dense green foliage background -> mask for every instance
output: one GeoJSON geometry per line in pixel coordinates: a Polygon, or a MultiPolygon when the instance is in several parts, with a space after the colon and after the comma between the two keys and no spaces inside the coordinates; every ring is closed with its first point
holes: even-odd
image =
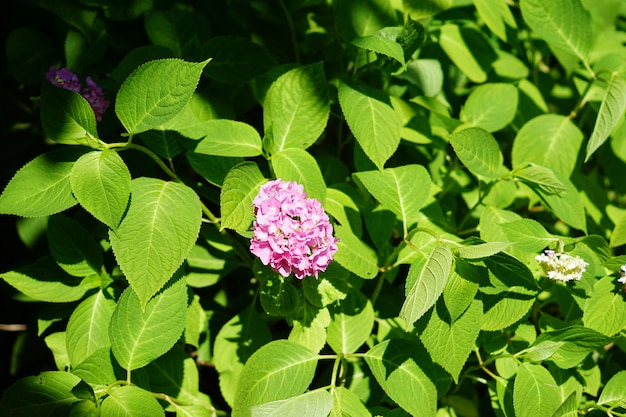
{"type": "Polygon", "coordinates": [[[619,269],[626,264],[626,6],[622,0],[425,0],[257,0],[205,1],[32,0],[7,2],[2,14],[3,66],[0,162],[2,253],[0,260],[1,411],[58,415],[118,415],[237,416],[523,416],[626,415],[626,304],[619,269]],[[320,200],[333,220],[340,247],[334,261],[320,279],[282,279],[248,254],[253,198],[262,183],[277,177],[302,183],[309,195],[320,200]],[[112,104],[99,124],[85,99],[47,84],[43,76],[52,64],[94,78],[112,104]],[[567,283],[548,280],[534,257],[548,248],[580,257],[588,264],[580,279],[567,283]],[[44,394],[55,398],[54,406],[45,405],[44,394]]]}

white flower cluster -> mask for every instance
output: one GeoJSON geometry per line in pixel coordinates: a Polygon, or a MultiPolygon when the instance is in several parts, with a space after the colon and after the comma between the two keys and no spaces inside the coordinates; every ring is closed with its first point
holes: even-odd
{"type": "Polygon", "coordinates": [[[618,279],[618,283],[619,282],[626,285],[626,265],[622,265],[621,268],[620,275],[622,276],[618,279]]]}
{"type": "Polygon", "coordinates": [[[578,256],[574,257],[563,253],[557,253],[552,250],[545,250],[542,254],[535,257],[535,258],[539,263],[549,279],[567,282],[573,280],[580,280],[584,271],[589,264],[578,256]]]}

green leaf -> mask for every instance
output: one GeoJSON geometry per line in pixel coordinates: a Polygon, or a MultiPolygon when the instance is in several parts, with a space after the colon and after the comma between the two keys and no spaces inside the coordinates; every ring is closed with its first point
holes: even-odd
{"type": "Polygon", "coordinates": [[[465,259],[478,259],[488,257],[502,251],[513,244],[512,242],[484,242],[486,243],[469,244],[454,248],[453,252],[458,256],[465,259]]]}
{"type": "Polygon", "coordinates": [[[524,354],[530,361],[537,362],[548,360],[553,362],[562,369],[566,369],[574,367],[581,363],[587,355],[595,349],[600,348],[610,343],[612,339],[594,330],[581,326],[575,325],[560,329],[541,333],[530,347],[526,349],[524,354]]]}
{"type": "Polygon", "coordinates": [[[100,287],[101,283],[101,278],[97,275],[91,275],[85,278],[74,277],[68,274],[58,266],[51,256],[46,256],[29,265],[23,267],[14,271],[10,271],[0,274],[0,277],[10,285],[26,295],[36,300],[53,303],[62,303],[76,301],[82,298],[85,293],[91,289],[100,287]]]}
{"type": "Polygon", "coordinates": [[[413,263],[410,268],[407,277],[406,298],[402,306],[400,313],[400,317],[404,319],[409,327],[433,306],[442,293],[447,281],[452,266],[453,256],[449,248],[446,245],[438,244],[429,255],[425,263],[417,262],[413,263]]]}
{"type": "Polygon", "coordinates": [[[581,61],[586,62],[594,41],[591,15],[583,6],[579,0],[556,0],[548,2],[537,0],[520,0],[520,7],[524,20],[532,30],[548,43],[559,49],[577,56],[581,61]]]}
{"type": "Polygon", "coordinates": [[[479,61],[477,56],[473,55],[478,51],[474,48],[470,48],[467,37],[475,31],[469,29],[461,28],[457,24],[447,23],[440,27],[440,33],[439,44],[446,54],[459,69],[472,81],[476,83],[484,83],[487,79],[487,73],[479,61]]]}
{"type": "Polygon", "coordinates": [[[355,393],[342,386],[335,387],[333,394],[333,405],[329,417],[342,417],[346,416],[355,417],[371,417],[371,414],[355,393]]]}
{"type": "Polygon", "coordinates": [[[523,417],[551,416],[561,403],[557,384],[552,376],[547,369],[538,364],[528,363],[522,363],[519,367],[515,380],[513,392],[513,403],[516,417],[523,417]]]}
{"type": "Polygon", "coordinates": [[[591,297],[586,299],[583,308],[583,322],[585,326],[608,336],[613,336],[623,330],[626,325],[626,306],[622,294],[615,292],[615,278],[611,276],[607,276],[595,283],[591,297]]]}
{"type": "Polygon", "coordinates": [[[357,37],[362,37],[372,35],[384,27],[395,25],[397,23],[396,12],[389,1],[381,0],[368,0],[365,2],[358,0],[344,0],[336,3],[336,21],[339,33],[344,40],[349,41],[357,37]]]}
{"type": "Polygon", "coordinates": [[[192,139],[199,140],[193,148],[194,153],[219,156],[242,157],[252,157],[261,155],[262,151],[261,138],[258,132],[251,126],[245,123],[237,121],[224,119],[214,119],[205,121],[180,130],[183,135],[192,139]]]}
{"type": "Polygon", "coordinates": [[[557,179],[557,178],[552,169],[538,165],[534,163],[529,163],[527,164],[518,166],[510,174],[531,186],[537,186],[547,193],[552,194],[557,194],[568,189],[557,179]]]}
{"type": "Polygon", "coordinates": [[[472,0],[475,6],[479,15],[492,32],[499,38],[505,42],[514,41],[514,39],[509,39],[511,32],[517,28],[517,24],[508,4],[504,1],[498,0],[472,0]]]}
{"type": "Polygon", "coordinates": [[[561,173],[568,177],[573,173],[583,138],[583,134],[572,122],[570,118],[555,114],[545,114],[536,117],[525,123],[519,131],[514,141],[511,155],[513,168],[518,167],[526,163],[534,163],[561,173]]]}
{"type": "Polygon", "coordinates": [[[462,259],[456,259],[454,267],[449,276],[443,291],[443,301],[451,321],[454,322],[463,314],[474,300],[479,287],[479,283],[487,274],[486,268],[471,263],[462,259]]]}
{"type": "Polygon", "coordinates": [[[100,273],[102,268],[103,262],[102,249],[88,231],[78,222],[60,214],[53,216],[49,219],[47,233],[50,252],[57,263],[68,273],[73,276],[82,277],[100,273]]]}
{"type": "Polygon", "coordinates": [[[465,122],[472,126],[479,127],[489,132],[495,132],[501,130],[512,122],[516,114],[518,103],[518,89],[514,86],[510,84],[500,83],[489,83],[478,86],[473,89],[462,107],[460,114],[460,120],[465,122]]]}
{"type": "Polygon", "coordinates": [[[557,217],[570,226],[586,233],[587,229],[586,223],[585,208],[577,188],[566,176],[559,172],[554,172],[557,179],[567,189],[558,194],[554,194],[547,192],[542,188],[532,186],[533,191],[540,196],[543,201],[557,217]]]}
{"type": "MultiPolygon", "coordinates": [[[[159,156],[166,159],[172,159],[185,151],[185,148],[182,143],[185,139],[178,131],[167,129],[169,128],[161,127],[163,128],[149,130],[136,135],[149,149],[153,151],[159,156]]],[[[177,116],[172,121],[179,117],[177,116]]]]}
{"type": "Polygon", "coordinates": [[[478,127],[472,127],[455,132],[450,136],[449,141],[458,157],[468,170],[477,176],[492,180],[499,178],[505,170],[503,163],[503,156],[499,146],[495,139],[490,133],[483,129],[478,127]]]}
{"type": "Polygon", "coordinates": [[[98,349],[80,363],[80,364],[72,368],[72,372],[89,384],[103,385],[107,385],[117,380],[115,371],[117,370],[122,371],[113,356],[110,346],[98,349]]]}
{"type": "Polygon", "coordinates": [[[260,300],[264,309],[269,315],[280,316],[288,316],[296,310],[300,301],[298,293],[291,280],[286,279],[278,274],[272,274],[262,282],[259,291],[260,300]]]}
{"type": "Polygon", "coordinates": [[[40,217],[54,214],[65,210],[75,205],[76,201],[73,196],[70,186],[70,174],[73,164],[85,150],[80,148],[60,148],[40,155],[21,168],[10,181],[0,196],[0,214],[12,214],[24,217],[40,217]]]}
{"type": "Polygon", "coordinates": [[[171,349],[183,332],[185,325],[187,306],[187,287],[184,279],[178,276],[146,304],[142,304],[132,288],[127,288],[122,294],[113,313],[109,328],[109,336],[113,352],[120,365],[129,371],[143,367],[171,349]]]}
{"type": "Polygon", "coordinates": [[[171,58],[148,62],[139,67],[124,81],[117,95],[115,105],[115,111],[122,124],[129,134],[135,134],[156,128],[171,119],[182,110],[191,97],[196,88],[203,69],[210,60],[197,63],[188,62],[178,59],[171,58]],[[160,88],[153,88],[156,84],[160,88]]]}
{"type": "Polygon", "coordinates": [[[45,81],[42,86],[41,103],[41,121],[45,132],[51,139],[59,143],[71,145],[88,145],[91,143],[97,143],[98,135],[96,125],[96,119],[94,111],[87,100],[78,93],[51,85],[45,81]]]}
{"type": "Polygon", "coordinates": [[[362,235],[362,225],[360,211],[354,200],[349,195],[338,189],[332,188],[327,188],[327,194],[324,203],[325,210],[340,224],[348,227],[353,234],[358,237],[362,235]]]}
{"type": "Polygon", "coordinates": [[[368,246],[360,239],[351,232],[347,227],[340,225],[335,225],[335,235],[339,240],[337,244],[338,250],[335,254],[334,260],[346,269],[360,277],[366,279],[374,278],[378,272],[377,256],[375,251],[368,246]]]}
{"type": "Polygon", "coordinates": [[[264,146],[267,152],[272,155],[285,149],[294,148],[305,149],[312,145],[320,136],[325,129],[330,112],[330,105],[327,82],[325,76],[322,63],[320,62],[311,65],[295,68],[280,76],[271,86],[265,98],[264,105],[264,115],[265,133],[270,139],[264,146]]]}
{"type": "Polygon", "coordinates": [[[610,243],[610,247],[613,248],[626,244],[626,210],[620,211],[615,210],[616,214],[612,216],[609,210],[609,215],[615,226],[611,234],[610,243]]]}
{"type": "Polygon", "coordinates": [[[626,385],[626,371],[622,370],[613,375],[610,380],[606,383],[598,400],[598,405],[607,405],[612,408],[615,407],[626,407],[626,392],[623,387],[626,385]]]}
{"type": "Polygon", "coordinates": [[[285,399],[302,394],[313,380],[318,359],[317,355],[297,343],[286,340],[275,340],[263,346],[252,355],[246,363],[238,383],[232,415],[234,417],[252,417],[251,408],[256,405],[285,399]]]}
{"type": "Polygon", "coordinates": [[[355,291],[348,293],[347,297],[329,306],[329,310],[331,314],[331,321],[327,329],[327,341],[330,347],[337,353],[350,354],[357,351],[369,337],[374,325],[374,311],[371,303],[361,292],[355,291]]]}
{"type": "Polygon", "coordinates": [[[66,342],[67,350],[70,362],[73,366],[79,365],[98,350],[104,348],[108,348],[110,344],[108,332],[109,322],[115,307],[115,302],[107,297],[101,290],[81,302],[71,315],[67,325],[66,334],[66,342]]]}
{"type": "Polygon", "coordinates": [[[350,41],[351,44],[360,48],[380,54],[394,59],[398,62],[403,65],[405,64],[404,53],[402,46],[394,38],[399,34],[400,30],[399,28],[383,28],[375,34],[363,37],[359,37],[355,38],[350,41]],[[396,36],[389,36],[393,32],[384,29],[398,29],[394,31],[396,36]]]}
{"type": "Polygon", "coordinates": [[[197,239],[201,223],[202,214],[200,201],[196,193],[188,187],[180,183],[162,181],[158,179],[142,177],[131,181],[131,202],[127,213],[116,231],[111,230],[109,236],[115,256],[130,285],[139,298],[141,305],[145,306],[149,299],[161,289],[179,267],[190,251],[197,239]]]}
{"type": "Polygon", "coordinates": [[[115,386],[107,391],[109,395],[103,400],[100,406],[100,417],[165,417],[165,412],[153,394],[138,387],[133,385],[126,385],[124,386],[115,386]]]}
{"type": "Polygon", "coordinates": [[[221,190],[220,197],[221,224],[222,228],[228,228],[233,229],[239,232],[245,232],[249,230],[254,219],[254,215],[252,203],[258,192],[261,185],[267,182],[255,162],[243,162],[233,167],[226,176],[221,190]]]}
{"type": "Polygon", "coordinates": [[[227,403],[232,407],[234,404],[237,382],[246,362],[255,351],[272,340],[272,336],[267,325],[258,314],[253,306],[249,306],[244,311],[230,319],[220,330],[215,339],[213,360],[216,369],[219,374],[219,380],[220,390],[227,403]]]}
{"type": "Polygon", "coordinates": [[[127,166],[117,152],[110,150],[88,152],[80,157],[71,169],[70,183],[71,189],[79,203],[84,208],[96,218],[111,228],[116,229],[120,222],[128,205],[130,193],[131,176],[127,166]]]}
{"type": "Polygon", "coordinates": [[[412,19],[418,20],[428,18],[438,13],[451,8],[453,4],[453,0],[403,0],[402,3],[405,10],[408,11],[412,19]]]}
{"type": "Polygon", "coordinates": [[[365,171],[352,174],[382,205],[395,213],[402,221],[406,229],[416,220],[418,213],[429,197],[432,184],[428,171],[421,165],[410,164],[394,168],[388,168],[381,171],[365,171]]]}
{"type": "Polygon", "coordinates": [[[619,77],[618,73],[613,73],[606,88],[604,96],[601,103],[595,125],[588,143],[586,151],[585,162],[587,162],[591,156],[608,138],[623,117],[626,110],[626,81],[619,77]]]}
{"type": "Polygon", "coordinates": [[[330,315],[327,308],[321,308],[312,305],[307,302],[302,303],[299,311],[293,320],[293,325],[288,337],[288,340],[301,344],[313,352],[319,353],[326,344],[327,339],[326,330],[330,322],[330,315]]]}
{"type": "Polygon", "coordinates": [[[327,417],[333,405],[333,397],[329,392],[324,389],[317,389],[298,396],[293,397],[283,400],[279,400],[251,407],[251,417],[279,417],[300,415],[310,417],[327,417]]]}
{"type": "Polygon", "coordinates": [[[400,118],[391,105],[388,97],[378,91],[362,88],[357,89],[342,82],[338,88],[339,103],[351,131],[364,152],[379,169],[383,169],[385,163],[397,149],[400,141],[400,134],[402,123],[400,118]]]}
{"type": "Polygon", "coordinates": [[[526,252],[533,253],[539,252],[558,241],[558,238],[552,235],[537,221],[530,219],[521,219],[510,222],[499,224],[508,240],[514,244],[515,248],[526,252]]]}
{"type": "Polygon", "coordinates": [[[286,149],[272,155],[270,161],[275,176],[285,181],[295,181],[304,186],[304,190],[308,196],[315,198],[324,203],[326,196],[326,185],[320,168],[315,158],[303,149],[292,148],[286,149]]]}
{"type": "Polygon", "coordinates": [[[450,318],[444,304],[438,303],[431,316],[425,328],[420,335],[420,339],[432,357],[433,361],[441,365],[453,378],[456,383],[468,357],[474,348],[476,339],[480,331],[480,323],[483,310],[482,301],[474,300],[464,313],[453,322],[450,318]]]}
{"type": "Polygon", "coordinates": [[[436,416],[437,390],[433,382],[418,365],[424,362],[417,356],[417,348],[414,342],[401,339],[390,339],[382,342],[374,347],[364,354],[364,358],[377,381],[389,397],[410,414],[415,416],[432,417],[436,416]]]}
{"type": "Polygon", "coordinates": [[[79,378],[67,372],[56,371],[52,372],[44,372],[35,376],[30,376],[20,379],[3,392],[3,397],[0,401],[0,414],[7,416],[21,416],[62,417],[68,415],[72,405],[83,400],[76,396],[73,390],[80,382],[79,378]]]}

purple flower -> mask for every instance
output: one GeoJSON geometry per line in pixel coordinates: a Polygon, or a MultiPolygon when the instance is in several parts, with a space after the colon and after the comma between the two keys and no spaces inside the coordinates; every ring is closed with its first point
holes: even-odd
{"type": "Polygon", "coordinates": [[[259,258],[264,265],[269,265],[276,272],[287,278],[293,270],[296,278],[301,279],[308,275],[317,277],[320,271],[325,271],[337,249],[337,239],[333,237],[333,228],[319,201],[313,198],[307,198],[302,185],[277,179],[263,185],[253,202],[256,219],[253,224],[253,236],[251,240],[250,251],[259,258]]]}
{"type": "Polygon", "coordinates": [[[91,77],[86,78],[87,87],[83,89],[78,76],[73,72],[65,67],[57,70],[55,66],[52,66],[46,74],[46,80],[56,86],[78,93],[88,101],[94,111],[96,119],[99,123],[103,115],[109,106],[109,102],[105,99],[102,89],[93,81],[91,77]]]}

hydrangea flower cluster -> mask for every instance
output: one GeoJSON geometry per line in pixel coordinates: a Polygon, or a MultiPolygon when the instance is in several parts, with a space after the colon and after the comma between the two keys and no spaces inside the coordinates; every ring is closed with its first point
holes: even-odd
{"type": "Polygon", "coordinates": [[[103,115],[109,106],[109,102],[104,98],[104,94],[101,88],[95,83],[91,77],[86,77],[87,87],[83,89],[79,79],[77,75],[69,69],[65,68],[58,69],[53,65],[46,74],[46,80],[56,86],[75,92],[79,94],[88,101],[94,111],[97,121],[100,122],[103,115]]]}
{"type": "Polygon", "coordinates": [[[549,279],[567,282],[573,280],[580,280],[584,271],[589,264],[578,256],[574,257],[563,253],[557,253],[552,250],[545,250],[542,254],[535,257],[535,258],[539,263],[549,279]]]}
{"type": "Polygon", "coordinates": [[[298,280],[308,276],[318,277],[318,273],[325,271],[337,250],[337,240],[333,235],[333,228],[320,202],[314,198],[308,198],[301,185],[294,182],[287,182],[277,179],[263,185],[253,202],[256,219],[253,224],[253,236],[251,240],[250,251],[259,258],[264,265],[269,265],[276,272],[287,278],[293,271],[298,280]]]}

